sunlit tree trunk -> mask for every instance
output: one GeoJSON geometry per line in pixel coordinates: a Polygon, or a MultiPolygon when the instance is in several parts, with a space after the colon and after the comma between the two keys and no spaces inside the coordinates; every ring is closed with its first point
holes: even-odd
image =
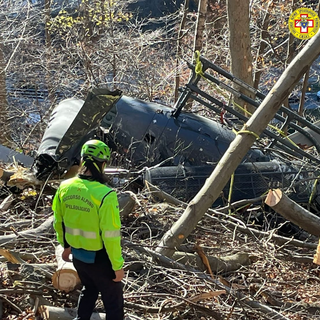
{"type": "Polygon", "coordinates": [[[194,46],[194,52],[198,50],[199,51],[201,51],[203,42],[203,36],[205,27],[206,17],[207,8],[208,2],[207,0],[199,0],[198,13],[197,23],[196,28],[194,46]]]}
{"type": "Polygon", "coordinates": [[[270,19],[270,7],[273,3],[273,0],[270,0],[267,5],[266,10],[266,12],[262,22],[261,29],[261,33],[260,37],[261,39],[258,51],[256,58],[256,67],[257,71],[255,72],[254,77],[253,84],[254,88],[258,89],[259,84],[263,66],[264,62],[263,59],[263,55],[267,44],[266,40],[267,40],[269,34],[267,30],[269,25],[270,19]]]}
{"type": "MultiPolygon", "coordinates": [[[[287,51],[287,57],[285,63],[285,67],[293,60],[295,51],[295,38],[290,31],[288,31],[289,33],[287,51]]],[[[291,12],[295,11],[297,4],[297,0],[292,0],[291,4],[292,10],[291,8],[291,12]]],[[[288,96],[283,102],[285,106],[289,108],[289,103],[288,96]]],[[[286,135],[287,133],[287,124],[285,124],[281,129],[286,135]]]]}
{"type": "MultiPolygon", "coordinates": [[[[234,76],[242,80],[251,86],[253,85],[252,64],[251,43],[250,39],[249,24],[250,20],[249,13],[249,0],[228,0],[227,3],[228,20],[230,36],[229,44],[231,57],[231,71],[234,76]]],[[[246,104],[243,100],[234,97],[234,101],[237,107],[248,111],[251,113],[256,109],[250,105],[246,104]]],[[[251,95],[244,90],[237,87],[236,89],[249,96],[251,95]]]]}
{"type": "MultiPolygon", "coordinates": [[[[198,9],[198,13],[196,27],[195,36],[194,41],[193,52],[200,51],[201,54],[201,52],[203,41],[203,35],[205,27],[206,17],[208,2],[207,0],[199,0],[198,9]]],[[[189,99],[186,105],[185,109],[190,110],[192,106],[193,100],[189,99]]]]}
{"type": "MultiPolygon", "coordinates": [[[[288,45],[287,49],[287,53],[286,66],[291,62],[294,57],[295,48],[294,43],[295,38],[290,31],[288,31],[289,33],[288,45]]],[[[295,11],[295,10],[297,6],[297,0],[292,0],[291,7],[292,5],[292,9],[291,12],[295,11]]]]}
{"type": "Polygon", "coordinates": [[[47,69],[47,77],[46,77],[48,93],[48,97],[52,105],[53,105],[55,101],[54,99],[54,95],[52,83],[51,78],[51,65],[50,67],[51,56],[50,51],[51,53],[51,37],[49,29],[49,24],[51,17],[51,0],[45,0],[45,39],[46,49],[47,69]]]}
{"type": "Polygon", "coordinates": [[[184,31],[186,20],[187,14],[189,6],[189,0],[185,0],[183,8],[182,17],[180,25],[177,43],[177,47],[176,64],[175,89],[174,92],[175,101],[177,101],[179,93],[178,93],[180,82],[180,73],[179,68],[181,56],[181,41],[185,33],[185,29],[184,31]]]}
{"type": "Polygon", "coordinates": [[[10,146],[10,135],[8,131],[8,111],[7,96],[6,83],[5,68],[6,64],[4,59],[3,46],[3,42],[1,37],[0,40],[0,120],[2,131],[2,132],[0,136],[0,143],[3,145],[10,146]]]}

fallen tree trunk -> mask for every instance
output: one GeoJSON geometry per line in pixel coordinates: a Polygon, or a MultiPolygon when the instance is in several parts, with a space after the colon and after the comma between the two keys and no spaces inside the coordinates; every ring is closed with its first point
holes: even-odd
{"type": "MultiPolygon", "coordinates": [[[[236,221],[231,221],[227,219],[222,222],[229,226],[233,229],[252,236],[261,237],[271,239],[280,245],[290,244],[299,247],[313,249],[317,249],[317,244],[309,242],[302,241],[292,238],[281,236],[273,232],[260,231],[253,228],[248,227],[245,225],[236,221]]],[[[157,200],[161,200],[183,208],[187,208],[187,203],[181,201],[161,190],[155,186],[146,181],[146,185],[151,195],[157,199],[157,200]]],[[[216,221],[222,221],[217,217],[215,215],[223,216],[230,219],[230,216],[226,216],[222,211],[224,211],[224,207],[219,209],[220,210],[208,209],[208,214],[206,214],[207,217],[216,221]]],[[[245,204],[241,201],[236,203],[239,203],[245,204]]],[[[230,205],[232,208],[233,204],[230,205]]]]}
{"type": "MultiPolygon", "coordinates": [[[[61,308],[50,306],[40,306],[37,311],[37,319],[48,320],[71,320],[75,318],[76,316],[76,311],[75,309],[67,308],[61,308]]],[[[105,314],[99,313],[93,313],[90,319],[91,320],[104,320],[106,319],[105,314]]]]}
{"type": "Polygon", "coordinates": [[[58,290],[68,293],[74,290],[76,286],[80,284],[80,280],[77,272],[75,268],[74,267],[72,262],[65,262],[62,258],[63,247],[60,245],[56,247],[55,253],[58,266],[56,272],[53,274],[52,279],[52,283],[54,287],[58,290]]]}
{"type": "MultiPolygon", "coordinates": [[[[241,266],[250,265],[249,253],[237,253],[232,255],[219,257],[209,256],[207,258],[210,265],[211,271],[216,274],[221,272],[223,273],[238,270],[241,266]]],[[[207,269],[202,260],[200,256],[196,254],[178,251],[173,254],[172,259],[186,265],[190,265],[202,271],[206,271],[207,269]]]]}
{"type": "Polygon", "coordinates": [[[42,239],[47,235],[52,235],[53,229],[53,216],[51,216],[44,222],[41,225],[34,229],[30,229],[22,231],[18,233],[17,232],[13,233],[13,234],[0,236],[0,245],[6,244],[7,248],[10,242],[14,242],[14,244],[16,244],[21,241],[25,241],[27,239],[36,241],[42,239]]]}
{"type": "MultiPolygon", "coordinates": [[[[249,265],[250,263],[249,255],[246,253],[237,253],[232,255],[218,258],[213,256],[207,257],[210,265],[211,270],[215,273],[233,271],[239,268],[244,265],[249,265]]],[[[203,263],[201,257],[198,255],[181,251],[177,251],[173,254],[172,259],[186,265],[191,265],[197,268],[202,271],[206,271],[206,267],[203,263]]],[[[146,186],[152,196],[172,204],[179,205],[184,209],[187,205],[187,204],[162,191],[158,188],[147,181],[145,181],[146,186]]]]}
{"type": "Polygon", "coordinates": [[[313,235],[320,237],[320,218],[313,214],[296,203],[283,193],[279,188],[275,190],[270,190],[265,201],[268,206],[288,220],[295,224],[304,230],[313,235]]]}

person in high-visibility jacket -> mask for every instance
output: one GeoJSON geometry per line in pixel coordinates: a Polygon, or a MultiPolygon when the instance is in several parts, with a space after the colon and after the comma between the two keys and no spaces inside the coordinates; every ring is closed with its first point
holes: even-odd
{"type": "Polygon", "coordinates": [[[100,140],[90,140],[82,146],[80,168],[77,176],[66,180],[61,183],[54,197],[52,207],[54,214],[54,227],[58,241],[64,248],[62,255],[63,260],[70,261],[69,257],[72,253],[72,260],[83,286],[78,303],[76,320],[89,320],[94,309],[96,301],[100,292],[108,320],[123,320],[124,312],[123,290],[121,281],[124,276],[120,229],[121,225],[118,200],[116,192],[104,183],[103,172],[110,158],[110,151],[108,146],[100,140]]]}

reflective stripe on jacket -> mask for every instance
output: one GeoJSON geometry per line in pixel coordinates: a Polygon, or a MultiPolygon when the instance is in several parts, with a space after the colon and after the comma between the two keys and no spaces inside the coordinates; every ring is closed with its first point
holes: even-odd
{"type": "Polygon", "coordinates": [[[76,177],[62,182],[55,195],[52,206],[54,213],[54,227],[56,231],[58,242],[64,246],[64,238],[70,246],[74,248],[95,251],[101,250],[104,245],[114,270],[118,270],[122,268],[123,264],[123,259],[121,251],[121,238],[120,231],[121,225],[117,195],[112,189],[98,182],[76,177]]]}

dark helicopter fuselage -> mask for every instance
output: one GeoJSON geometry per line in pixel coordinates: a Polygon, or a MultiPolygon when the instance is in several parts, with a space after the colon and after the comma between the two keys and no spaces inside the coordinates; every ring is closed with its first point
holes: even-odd
{"type": "MultiPolygon", "coordinates": [[[[165,191],[184,200],[190,200],[200,189],[235,137],[234,132],[218,122],[193,113],[182,112],[175,118],[172,113],[173,109],[167,106],[119,95],[115,97],[107,91],[100,90],[90,93],[85,101],[77,99],[68,99],[61,102],[53,112],[39,148],[35,164],[38,178],[43,179],[53,172],[60,176],[80,161],[80,153],[81,147],[86,140],[96,137],[106,141],[116,156],[120,155],[121,161],[120,166],[137,171],[144,169],[144,179],[160,186],[165,191]]],[[[302,181],[310,178],[309,172],[289,163],[284,163],[270,156],[265,156],[262,151],[253,147],[247,154],[240,165],[235,171],[234,186],[231,190],[228,184],[224,190],[224,194],[230,194],[229,198],[233,201],[260,196],[270,188],[277,187],[289,188],[293,180],[302,181]]],[[[302,183],[296,187],[292,197],[299,202],[305,202],[309,199],[311,183],[302,183]]]]}
{"type": "MultiPolygon", "coordinates": [[[[152,166],[163,162],[167,165],[174,165],[183,164],[187,166],[198,166],[209,164],[217,163],[228,148],[235,135],[231,130],[217,122],[192,113],[183,112],[176,118],[172,116],[172,108],[151,102],[144,102],[144,101],[123,96],[117,103],[111,112],[107,113],[105,117],[102,119],[101,126],[110,130],[107,136],[109,145],[128,158],[134,167],[152,166]]],[[[248,158],[252,161],[265,161],[266,157],[258,150],[251,150],[248,154],[248,158]]]]}

